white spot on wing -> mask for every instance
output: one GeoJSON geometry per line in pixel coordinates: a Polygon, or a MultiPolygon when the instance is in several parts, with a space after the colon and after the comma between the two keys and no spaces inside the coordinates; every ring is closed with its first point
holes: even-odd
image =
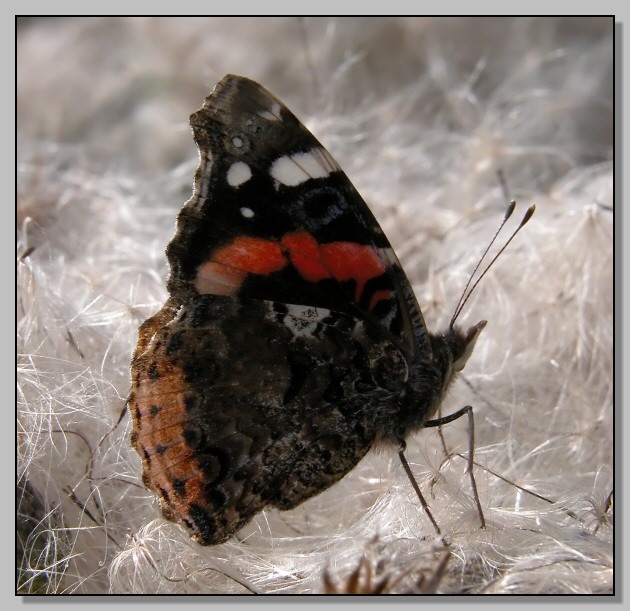
{"type": "Polygon", "coordinates": [[[230,296],[237,294],[247,274],[242,270],[211,261],[207,261],[198,267],[194,283],[196,289],[199,294],[208,294],[230,296]]]}
{"type": "Polygon", "coordinates": [[[243,141],[241,137],[236,136],[232,138],[232,143],[235,148],[241,148],[243,145],[243,141]]]}
{"type": "Polygon", "coordinates": [[[227,180],[229,185],[233,187],[237,187],[249,180],[251,178],[252,174],[251,170],[247,164],[241,161],[238,161],[231,165],[227,173],[227,180]]]}
{"type": "Polygon", "coordinates": [[[270,169],[271,176],[280,183],[289,186],[295,186],[307,180],[310,177],[298,166],[297,166],[292,162],[291,157],[286,156],[278,159],[274,162],[270,169]]]}
{"type": "Polygon", "coordinates": [[[246,218],[251,218],[255,215],[254,211],[250,208],[246,207],[241,207],[243,208],[240,208],[241,215],[246,218]]]}
{"type": "Polygon", "coordinates": [[[286,312],[277,311],[272,302],[266,302],[269,312],[267,316],[269,320],[281,322],[292,334],[294,338],[301,337],[310,337],[316,332],[319,325],[330,316],[331,312],[327,309],[308,306],[289,304],[285,304],[286,312]]]}
{"type": "Polygon", "coordinates": [[[286,186],[296,186],[310,179],[317,178],[323,178],[327,176],[332,172],[339,170],[339,167],[327,151],[321,148],[315,148],[310,151],[281,157],[272,164],[270,171],[271,176],[280,183],[286,186]]]}
{"type": "Polygon", "coordinates": [[[260,117],[270,121],[280,121],[281,119],[280,110],[280,106],[275,100],[272,104],[271,108],[267,110],[267,109],[256,112],[260,117]]]}
{"type": "Polygon", "coordinates": [[[309,337],[313,335],[317,328],[317,323],[298,318],[288,315],[286,315],[283,321],[286,328],[288,328],[294,337],[309,337]]]}

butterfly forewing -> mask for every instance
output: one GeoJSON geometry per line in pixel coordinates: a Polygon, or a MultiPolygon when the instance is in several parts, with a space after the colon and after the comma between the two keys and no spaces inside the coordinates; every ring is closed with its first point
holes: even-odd
{"type": "Polygon", "coordinates": [[[330,154],[282,103],[259,84],[244,78],[230,75],[221,80],[200,110],[190,117],[201,158],[193,196],[180,213],[177,234],[167,249],[172,272],[169,284],[171,294],[222,294],[325,308],[365,318],[378,325],[409,354],[420,351],[429,359],[425,325],[409,284],[388,241],[368,207],[330,154]]]}

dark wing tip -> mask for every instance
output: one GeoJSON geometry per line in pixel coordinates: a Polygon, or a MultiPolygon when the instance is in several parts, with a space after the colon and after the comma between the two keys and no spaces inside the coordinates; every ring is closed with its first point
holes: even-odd
{"type": "Polygon", "coordinates": [[[271,92],[255,81],[245,77],[229,74],[221,79],[206,98],[202,107],[191,115],[190,122],[192,127],[203,127],[207,124],[208,118],[220,119],[226,116],[252,114],[277,109],[276,112],[282,110],[286,112],[286,107],[271,92]]]}
{"type": "Polygon", "coordinates": [[[239,131],[248,136],[255,137],[259,143],[264,135],[264,140],[273,140],[274,125],[289,124],[296,130],[299,122],[279,99],[257,82],[242,76],[228,74],[221,79],[206,98],[202,107],[190,116],[190,122],[196,143],[201,147],[213,149],[217,147],[216,134],[224,134],[239,131]]]}

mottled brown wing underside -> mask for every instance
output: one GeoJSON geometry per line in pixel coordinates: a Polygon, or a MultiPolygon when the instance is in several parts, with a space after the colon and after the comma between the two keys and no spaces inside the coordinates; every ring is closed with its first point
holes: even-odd
{"type": "Polygon", "coordinates": [[[373,444],[376,432],[385,426],[374,419],[390,418],[396,398],[406,379],[406,365],[400,353],[356,320],[326,310],[280,306],[266,302],[244,302],[226,297],[206,296],[179,308],[170,303],[142,326],[139,344],[133,362],[133,380],[129,404],[134,423],[133,444],[143,458],[143,478],[145,485],[159,494],[165,516],[186,525],[201,544],[217,544],[228,538],[267,505],[287,510],[329,487],[355,466],[373,444]]]}

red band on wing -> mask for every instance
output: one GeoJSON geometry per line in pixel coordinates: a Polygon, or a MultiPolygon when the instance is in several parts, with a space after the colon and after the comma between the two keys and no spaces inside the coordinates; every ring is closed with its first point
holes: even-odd
{"type": "Polygon", "coordinates": [[[246,236],[239,236],[229,244],[217,250],[211,258],[198,267],[195,282],[195,287],[200,294],[229,295],[236,295],[249,273],[263,275],[278,271],[287,265],[288,261],[281,247],[277,242],[246,236]]]}
{"type": "MultiPolygon", "coordinates": [[[[299,274],[307,281],[315,282],[332,277],[339,281],[355,280],[356,284],[354,299],[359,302],[367,281],[383,274],[386,268],[384,263],[373,247],[351,242],[334,242],[320,245],[310,233],[301,231],[285,234],[279,242],[246,236],[237,237],[229,244],[216,251],[210,260],[200,265],[197,271],[196,286],[200,293],[229,295],[236,294],[248,274],[266,275],[281,270],[290,262],[299,274]]],[[[369,306],[371,310],[380,300],[391,298],[391,291],[379,290],[372,295],[369,306]]]]}
{"type": "Polygon", "coordinates": [[[238,236],[234,241],[215,252],[212,258],[213,262],[237,268],[245,272],[264,275],[280,270],[288,263],[280,245],[276,242],[247,236],[238,236]]]}
{"type": "Polygon", "coordinates": [[[312,235],[306,232],[293,232],[285,235],[282,239],[281,243],[288,250],[291,262],[300,275],[306,280],[314,282],[331,277],[331,273],[324,263],[320,246],[312,235]]]}
{"type": "Polygon", "coordinates": [[[383,262],[372,247],[350,242],[336,242],[328,244],[321,245],[321,252],[327,267],[334,278],[341,281],[354,279],[356,281],[355,302],[360,300],[366,281],[384,274],[385,268],[383,262]]]}

